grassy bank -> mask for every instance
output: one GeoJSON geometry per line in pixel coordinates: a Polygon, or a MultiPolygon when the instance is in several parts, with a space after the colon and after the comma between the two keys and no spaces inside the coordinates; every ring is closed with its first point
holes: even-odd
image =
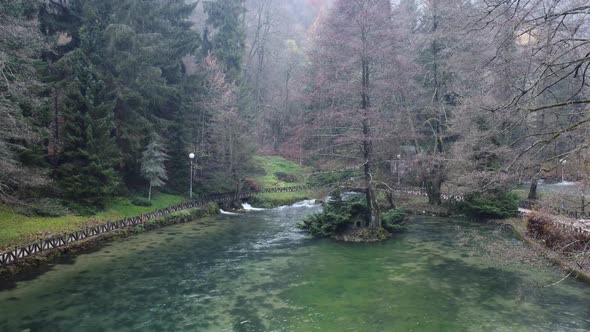
{"type": "MultiPolygon", "coordinates": [[[[0,251],[19,245],[28,243],[54,235],[75,231],[87,226],[139,215],[180,203],[185,199],[180,196],[165,194],[155,194],[152,200],[152,206],[148,207],[137,206],[132,203],[130,198],[116,198],[108,205],[106,209],[92,216],[81,216],[73,214],[57,217],[50,217],[30,216],[19,214],[17,209],[0,205],[0,251]]],[[[252,177],[261,188],[300,186],[305,184],[305,169],[297,164],[278,156],[262,157],[254,157],[261,171],[252,177]]],[[[312,192],[294,192],[292,193],[274,193],[262,194],[252,199],[252,203],[264,207],[273,207],[290,204],[294,202],[314,197],[312,192]]]]}
{"type": "Polygon", "coordinates": [[[152,200],[152,206],[148,207],[134,206],[129,198],[118,198],[112,201],[105,210],[93,216],[79,216],[71,214],[60,217],[32,217],[16,213],[15,209],[5,206],[0,206],[0,250],[6,249],[19,244],[27,243],[56,234],[59,234],[77,230],[86,226],[104,222],[117,220],[142,214],[182,202],[183,198],[179,196],[164,194],[157,194],[152,200]]]}
{"type": "Polygon", "coordinates": [[[253,158],[263,173],[258,174],[253,178],[262,189],[268,188],[287,187],[305,185],[305,176],[304,174],[305,168],[300,165],[279,156],[258,156],[253,158]],[[285,175],[291,178],[291,181],[285,181],[285,175]]]}
{"type": "Polygon", "coordinates": [[[315,199],[321,196],[319,193],[311,191],[306,191],[304,192],[298,192],[276,193],[270,193],[260,194],[253,197],[248,200],[252,205],[256,207],[267,208],[272,208],[281,206],[290,205],[297,202],[309,199],[315,199]]]}
{"type": "MultiPolygon", "coordinates": [[[[306,169],[298,164],[278,156],[256,156],[255,160],[262,172],[253,177],[261,189],[272,188],[283,188],[297,186],[304,186],[306,183],[306,169]]],[[[287,192],[285,193],[266,193],[257,195],[249,200],[251,204],[258,207],[269,208],[293,204],[295,202],[317,197],[317,193],[311,192],[287,192]]]]}
{"type": "Polygon", "coordinates": [[[146,222],[144,226],[140,225],[121,229],[106,233],[80,241],[72,243],[62,247],[45,251],[35,255],[22,258],[18,260],[13,264],[6,266],[0,268],[0,277],[4,283],[9,282],[16,282],[20,273],[31,271],[39,271],[44,269],[47,263],[62,255],[67,254],[69,255],[82,253],[97,247],[105,243],[125,238],[135,234],[175,224],[191,222],[196,219],[218,214],[215,210],[196,208],[194,209],[179,211],[146,222]]]}

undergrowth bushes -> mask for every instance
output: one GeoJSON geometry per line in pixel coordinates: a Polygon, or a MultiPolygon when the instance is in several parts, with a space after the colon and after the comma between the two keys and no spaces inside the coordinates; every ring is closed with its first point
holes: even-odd
{"type": "Polygon", "coordinates": [[[514,217],[518,215],[518,209],[519,199],[517,195],[513,193],[508,192],[506,193],[502,193],[486,194],[476,193],[468,195],[465,199],[459,206],[460,210],[472,219],[504,219],[514,217]]]}
{"type": "Polygon", "coordinates": [[[69,209],[64,205],[62,201],[58,199],[46,198],[42,198],[24,206],[18,210],[19,213],[27,216],[54,217],[60,217],[65,215],[69,213],[69,209]]]}
{"type": "Polygon", "coordinates": [[[383,214],[382,219],[382,224],[384,229],[391,233],[401,232],[407,230],[407,226],[404,224],[407,218],[407,214],[405,210],[401,209],[392,209],[383,214]]]}
{"type": "MultiPolygon", "coordinates": [[[[323,211],[306,217],[300,225],[300,228],[309,231],[313,236],[320,237],[332,237],[347,232],[351,234],[355,234],[354,237],[362,237],[361,230],[368,231],[368,229],[360,226],[365,225],[369,212],[364,196],[358,196],[346,201],[342,199],[340,195],[336,193],[324,206],[323,211]]],[[[383,228],[377,231],[393,233],[405,230],[404,222],[407,215],[405,211],[400,209],[394,209],[383,214],[382,219],[383,228]]],[[[372,238],[374,234],[365,236],[365,238],[372,238]]],[[[381,235],[380,238],[386,238],[381,235]]]]}
{"type": "Polygon", "coordinates": [[[364,213],[368,213],[366,206],[362,205],[359,200],[344,201],[341,196],[337,193],[325,204],[322,212],[313,214],[306,217],[300,225],[300,228],[309,231],[313,236],[320,237],[328,237],[333,236],[344,231],[346,227],[364,218],[364,213]]]}
{"type": "Polygon", "coordinates": [[[152,206],[152,202],[149,200],[143,197],[140,197],[136,196],[131,199],[131,202],[132,204],[137,206],[148,207],[152,206]]]}
{"type": "Polygon", "coordinates": [[[296,183],[300,180],[297,174],[291,174],[284,172],[276,172],[275,175],[280,181],[283,181],[289,183],[296,183]]]}

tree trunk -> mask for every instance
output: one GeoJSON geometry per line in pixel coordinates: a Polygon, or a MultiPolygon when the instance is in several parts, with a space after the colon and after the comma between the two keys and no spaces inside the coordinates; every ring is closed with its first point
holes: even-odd
{"type": "Polygon", "coordinates": [[[532,178],[531,184],[529,190],[528,199],[531,200],[537,200],[538,198],[537,190],[538,184],[538,180],[536,176],[532,178]]]}
{"type": "Polygon", "coordinates": [[[148,200],[151,201],[152,186],[150,182],[148,196],[148,200]]]}
{"type": "Polygon", "coordinates": [[[372,182],[372,143],[369,117],[368,113],[370,105],[370,101],[368,92],[369,86],[369,61],[363,58],[362,65],[362,76],[361,107],[363,111],[363,119],[362,123],[363,137],[363,156],[365,161],[364,166],[365,188],[367,205],[369,212],[367,218],[369,219],[367,222],[370,229],[374,231],[381,227],[380,213],[375,193],[372,182]]]}
{"type": "Polygon", "coordinates": [[[388,203],[390,207],[390,209],[395,209],[396,207],[393,197],[394,195],[392,191],[388,191],[386,194],[386,196],[388,203]]]}
{"type": "Polygon", "coordinates": [[[435,180],[430,180],[426,182],[426,188],[430,205],[441,205],[442,203],[441,192],[442,181],[438,179],[433,179],[435,180]]]}

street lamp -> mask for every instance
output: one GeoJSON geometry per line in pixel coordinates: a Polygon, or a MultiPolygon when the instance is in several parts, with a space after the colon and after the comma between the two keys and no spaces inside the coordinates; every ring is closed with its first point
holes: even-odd
{"type": "Polygon", "coordinates": [[[193,192],[192,188],[193,182],[193,159],[195,158],[195,154],[194,153],[190,153],[189,155],[190,161],[190,177],[189,190],[189,194],[191,201],[193,197],[193,192]]]}

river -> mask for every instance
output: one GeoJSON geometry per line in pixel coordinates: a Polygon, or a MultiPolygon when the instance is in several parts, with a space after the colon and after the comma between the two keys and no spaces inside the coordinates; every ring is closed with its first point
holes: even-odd
{"type": "MultiPolygon", "coordinates": [[[[554,286],[546,287],[564,277],[561,271],[543,266],[501,262],[490,258],[490,253],[479,249],[482,241],[494,241],[499,232],[497,226],[431,217],[412,217],[407,232],[380,244],[350,244],[310,238],[297,229],[296,224],[307,214],[319,210],[319,206],[300,204],[291,207],[221,216],[155,230],[105,245],[90,253],[62,259],[45,272],[11,285],[2,285],[5,289],[0,292],[0,331],[198,331],[553,331],[590,331],[590,286],[568,279],[554,286]],[[477,234],[475,244],[464,243],[457,234],[477,234]]],[[[521,244],[505,231],[499,233],[506,241],[501,245],[517,250],[521,244]]]]}

